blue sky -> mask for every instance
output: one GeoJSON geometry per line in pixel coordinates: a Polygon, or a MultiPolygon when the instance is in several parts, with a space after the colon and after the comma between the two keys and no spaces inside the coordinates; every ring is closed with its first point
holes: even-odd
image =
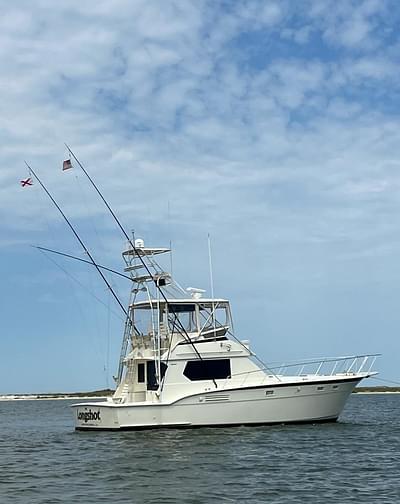
{"type": "MultiPolygon", "coordinates": [[[[59,258],[45,256],[30,246],[39,244],[81,256],[79,246],[38,185],[23,190],[17,182],[26,176],[25,159],[36,169],[100,263],[120,269],[124,240],[78,169],[60,172],[67,141],[93,176],[128,230],[132,229],[149,244],[164,246],[173,241],[174,274],[182,285],[209,288],[207,234],[212,236],[215,294],[231,299],[237,336],[251,341],[252,347],[264,361],[382,352],[378,367],[382,378],[399,381],[400,213],[399,3],[391,0],[210,1],[101,0],[97,2],[36,0],[4,4],[0,24],[1,99],[0,200],[1,306],[0,393],[89,390],[111,385],[116,368],[123,326],[120,313],[93,270],[59,258]]],[[[113,278],[122,299],[126,302],[128,284],[113,278]]]]}

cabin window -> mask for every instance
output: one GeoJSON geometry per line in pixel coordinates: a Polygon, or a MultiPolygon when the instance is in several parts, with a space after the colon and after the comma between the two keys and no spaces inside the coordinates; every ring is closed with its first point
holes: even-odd
{"type": "Polygon", "coordinates": [[[217,360],[204,360],[188,361],[186,365],[183,373],[189,380],[194,381],[218,379],[225,379],[231,377],[231,370],[230,359],[221,359],[217,360]]]}
{"type": "MultiPolygon", "coordinates": [[[[155,361],[147,361],[147,390],[156,390],[158,389],[158,385],[156,373],[156,365],[155,361]]],[[[165,374],[166,370],[168,366],[165,363],[161,362],[160,365],[160,371],[161,377],[161,381],[165,374]]]]}
{"type": "Polygon", "coordinates": [[[215,302],[217,303],[209,303],[199,304],[199,309],[200,325],[201,331],[205,337],[211,337],[215,338],[217,336],[224,335],[228,330],[230,325],[228,305],[224,303],[215,302]]]}
{"type": "Polygon", "coordinates": [[[176,304],[170,303],[168,306],[169,311],[172,313],[190,312],[194,312],[195,310],[195,305],[193,304],[176,304]]]}
{"type": "Polygon", "coordinates": [[[169,304],[168,309],[171,315],[173,315],[169,321],[170,331],[173,332],[178,332],[182,326],[186,332],[193,332],[197,331],[197,326],[196,309],[194,304],[173,304],[169,304]]]}
{"type": "Polygon", "coordinates": [[[137,379],[138,383],[144,383],[145,381],[145,364],[143,363],[139,363],[138,366],[138,377],[137,379]]]}

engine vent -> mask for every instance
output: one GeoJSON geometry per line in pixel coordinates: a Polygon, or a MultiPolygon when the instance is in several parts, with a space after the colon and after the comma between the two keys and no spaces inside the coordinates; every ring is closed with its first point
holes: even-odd
{"type": "Polygon", "coordinates": [[[204,397],[206,403],[207,402],[225,402],[230,400],[230,395],[228,394],[211,394],[204,397]]]}

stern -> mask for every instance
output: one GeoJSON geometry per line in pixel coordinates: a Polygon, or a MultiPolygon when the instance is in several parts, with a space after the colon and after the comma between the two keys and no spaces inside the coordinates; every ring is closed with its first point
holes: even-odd
{"type": "Polygon", "coordinates": [[[118,417],[116,408],[106,403],[94,403],[89,403],[75,404],[71,406],[74,414],[75,428],[77,430],[92,430],[119,429],[118,417]]]}

